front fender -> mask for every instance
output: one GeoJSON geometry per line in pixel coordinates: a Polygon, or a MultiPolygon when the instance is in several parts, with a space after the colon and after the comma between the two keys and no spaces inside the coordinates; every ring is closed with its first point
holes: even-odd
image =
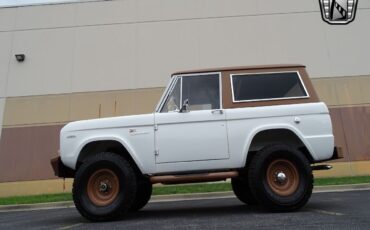
{"type": "Polygon", "coordinates": [[[119,136],[111,135],[107,136],[98,136],[83,138],[82,140],[75,144],[75,147],[73,151],[70,151],[70,153],[65,155],[61,155],[61,158],[64,164],[69,167],[76,170],[76,166],[78,158],[83,148],[88,144],[92,142],[99,141],[116,141],[120,143],[128,152],[131,156],[140,170],[142,171],[143,169],[143,165],[133,148],[125,139],[119,136]]]}

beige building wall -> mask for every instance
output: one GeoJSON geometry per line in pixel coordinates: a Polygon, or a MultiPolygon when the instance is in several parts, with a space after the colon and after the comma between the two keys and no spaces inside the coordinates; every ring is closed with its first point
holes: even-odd
{"type": "Polygon", "coordinates": [[[342,107],[360,105],[370,105],[370,75],[365,75],[363,76],[340,77],[332,78],[316,78],[312,79],[313,84],[315,88],[319,95],[320,99],[324,101],[329,107],[342,107]]]}
{"type": "Polygon", "coordinates": [[[278,4],[273,1],[243,0],[231,1],[166,0],[114,0],[92,2],[5,8],[0,9],[0,36],[1,46],[0,66],[1,76],[2,87],[1,92],[7,92],[6,97],[12,97],[80,92],[162,87],[167,83],[169,75],[176,70],[206,67],[282,63],[302,63],[306,65],[311,76],[317,77],[357,76],[370,74],[370,66],[367,61],[370,53],[370,31],[366,29],[370,20],[370,2],[360,1],[355,22],[343,27],[329,25],[321,20],[318,2],[289,0],[278,4]],[[15,62],[15,53],[24,53],[27,60],[23,63],[15,62]]]}
{"type": "MultiPolygon", "coordinates": [[[[153,88],[125,90],[86,92],[66,94],[19,97],[6,98],[6,106],[4,109],[3,127],[6,128],[29,126],[64,124],[70,121],[95,118],[104,117],[119,116],[149,113],[153,112],[155,107],[163,92],[164,87],[153,88]]],[[[321,100],[325,102],[330,108],[338,108],[358,106],[370,106],[370,75],[367,76],[359,76],[328,78],[313,78],[312,82],[321,100]]]]}
{"type": "MultiPolygon", "coordinates": [[[[11,49],[12,49],[12,33],[10,32],[0,32],[0,83],[0,98],[2,98],[6,97],[6,93],[8,76],[9,65],[11,49]]],[[[1,16],[1,12],[0,10],[0,14],[1,16]]],[[[0,18],[0,22],[1,24],[1,20],[0,18]]]]}
{"type": "Polygon", "coordinates": [[[370,32],[367,28],[370,21],[370,1],[360,1],[355,21],[345,26],[332,26],[322,21],[318,2],[289,0],[282,1],[235,0],[120,0],[98,1],[5,8],[0,9],[0,197],[26,188],[28,194],[62,191],[61,180],[55,180],[48,160],[54,156],[58,147],[58,134],[61,127],[69,121],[94,118],[148,113],[152,112],[168,81],[171,73],[181,70],[211,67],[295,63],[305,64],[320,98],[329,105],[332,116],[337,142],[344,146],[346,158],[334,163],[335,169],[329,172],[318,172],[317,176],[369,175],[370,150],[368,141],[370,136],[370,32]],[[24,63],[16,62],[14,55],[20,53],[27,55],[24,63]]]}
{"type": "Polygon", "coordinates": [[[0,98],[0,138],[1,140],[1,136],[3,124],[3,117],[5,104],[5,100],[4,98],[0,98]]]}

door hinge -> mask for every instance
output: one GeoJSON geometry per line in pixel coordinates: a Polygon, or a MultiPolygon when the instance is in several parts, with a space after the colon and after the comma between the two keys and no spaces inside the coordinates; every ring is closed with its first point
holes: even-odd
{"type": "Polygon", "coordinates": [[[159,155],[159,150],[155,150],[154,152],[156,157],[157,156],[159,155]]]}
{"type": "Polygon", "coordinates": [[[154,125],[154,131],[157,131],[158,129],[158,125],[154,125]]]}

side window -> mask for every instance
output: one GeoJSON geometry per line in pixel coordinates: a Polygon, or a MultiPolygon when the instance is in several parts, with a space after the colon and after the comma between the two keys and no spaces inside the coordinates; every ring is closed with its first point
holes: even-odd
{"type": "Polygon", "coordinates": [[[201,75],[195,75],[178,77],[174,86],[168,96],[161,110],[162,113],[174,111],[178,111],[181,107],[183,102],[188,99],[189,103],[189,107],[190,111],[203,110],[207,110],[220,109],[220,74],[203,74],[201,75]]]}
{"type": "Polygon", "coordinates": [[[262,100],[274,100],[279,99],[300,98],[309,97],[300,78],[298,72],[278,72],[276,73],[238,74],[231,75],[232,88],[233,96],[233,101],[236,102],[262,100]]]}
{"type": "Polygon", "coordinates": [[[201,110],[205,110],[220,109],[220,97],[219,74],[208,74],[204,75],[199,75],[187,76],[183,77],[182,84],[182,101],[189,100],[189,105],[190,111],[201,110]]]}
{"type": "Polygon", "coordinates": [[[171,92],[167,98],[165,103],[163,107],[162,108],[161,112],[168,112],[178,110],[180,109],[180,96],[181,82],[181,78],[178,78],[176,82],[174,87],[171,92]]]}

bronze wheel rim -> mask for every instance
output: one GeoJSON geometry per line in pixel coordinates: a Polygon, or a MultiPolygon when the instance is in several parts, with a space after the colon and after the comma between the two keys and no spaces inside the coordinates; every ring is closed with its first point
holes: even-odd
{"type": "Polygon", "coordinates": [[[268,167],[266,176],[267,182],[271,190],[276,194],[280,196],[289,196],[296,192],[298,188],[300,179],[298,171],[295,165],[291,162],[287,160],[283,159],[278,159],[271,162],[268,167]]]}
{"type": "Polygon", "coordinates": [[[118,177],[112,170],[108,169],[100,169],[93,173],[90,177],[87,184],[87,193],[90,200],[94,205],[99,206],[106,206],[110,204],[115,200],[119,193],[119,181],[118,177]]]}

